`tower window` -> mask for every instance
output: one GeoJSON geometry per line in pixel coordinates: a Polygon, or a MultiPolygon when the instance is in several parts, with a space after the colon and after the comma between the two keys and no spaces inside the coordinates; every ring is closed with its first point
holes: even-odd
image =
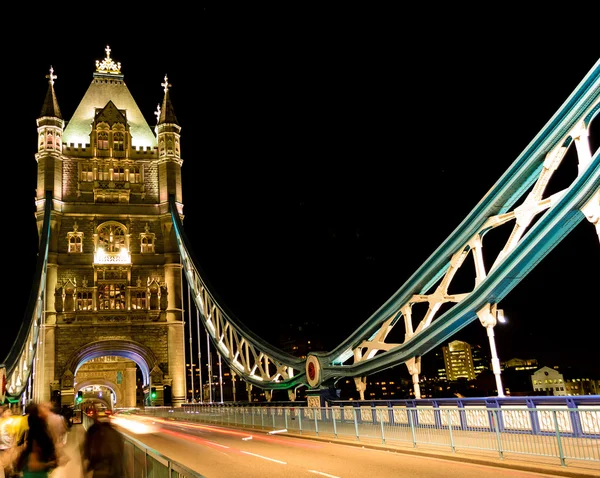
{"type": "Polygon", "coordinates": [[[68,247],[68,253],[83,253],[82,243],[83,245],[83,239],[84,233],[78,231],[78,225],[76,221],[73,226],[73,231],[67,233],[68,247]]]}
{"type": "Polygon", "coordinates": [[[109,283],[107,284],[102,284],[98,286],[98,309],[103,310],[120,310],[125,309],[126,302],[125,297],[126,285],[122,283],[109,283]]]}
{"type": "Polygon", "coordinates": [[[155,242],[155,234],[150,232],[149,226],[147,223],[145,226],[145,232],[140,234],[140,243],[141,241],[140,247],[141,253],[154,253],[155,251],[154,240],[155,242]]]}
{"type": "Polygon", "coordinates": [[[124,181],[125,179],[125,169],[121,166],[119,166],[114,168],[113,175],[113,180],[116,181],[124,181]]]}
{"type": "Polygon", "coordinates": [[[77,291],[77,310],[92,310],[93,302],[93,296],[92,291],[77,291]]]}
{"type": "Polygon", "coordinates": [[[113,147],[115,151],[124,151],[124,136],[122,132],[115,132],[113,135],[113,147]]]}
{"type": "Polygon", "coordinates": [[[101,150],[109,150],[108,132],[102,132],[98,132],[98,149],[101,150]]]}
{"type": "Polygon", "coordinates": [[[90,164],[82,164],[81,167],[80,180],[85,182],[89,182],[93,181],[93,166],[90,164]]]}
{"type": "Polygon", "coordinates": [[[138,166],[130,166],[129,171],[129,181],[132,183],[139,183],[143,180],[141,178],[140,167],[138,166]]]}

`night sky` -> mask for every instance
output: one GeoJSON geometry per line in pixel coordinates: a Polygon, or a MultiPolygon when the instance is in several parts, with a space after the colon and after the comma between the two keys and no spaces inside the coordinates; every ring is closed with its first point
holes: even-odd
{"type": "MultiPolygon", "coordinates": [[[[4,181],[5,233],[1,236],[6,259],[16,260],[15,248],[21,251],[18,269],[6,262],[0,360],[8,353],[24,314],[37,252],[37,235],[33,213],[36,181],[36,122],[45,96],[50,65],[58,77],[54,86],[64,119],[69,119],[90,84],[97,60],[102,60],[109,44],[112,58],[121,63],[125,82],[152,128],[157,105],[162,101],[164,75],[168,75],[174,109],[182,129],[184,227],[201,265],[216,294],[238,319],[275,344],[280,323],[318,323],[330,350],[381,306],[452,232],[553,115],[600,57],[596,31],[581,22],[559,33],[547,22],[560,25],[561,19],[543,21],[500,11],[494,24],[473,20],[466,10],[438,11],[435,20],[415,12],[368,10],[303,11],[300,7],[254,8],[243,11],[207,7],[180,25],[158,15],[152,23],[131,19],[115,27],[87,25],[84,16],[78,28],[59,21],[59,35],[45,19],[22,26],[33,40],[30,45],[5,37],[3,88],[4,94],[4,181]]],[[[537,358],[542,365],[596,366],[597,336],[590,332],[600,317],[598,306],[600,248],[594,227],[585,220],[500,303],[509,321],[494,328],[500,359],[537,358]]],[[[455,337],[488,347],[485,329],[475,321],[455,337]]]]}

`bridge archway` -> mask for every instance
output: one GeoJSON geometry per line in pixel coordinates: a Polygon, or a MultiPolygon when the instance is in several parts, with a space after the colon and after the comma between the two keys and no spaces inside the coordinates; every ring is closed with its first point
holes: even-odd
{"type": "Polygon", "coordinates": [[[117,356],[129,359],[136,363],[140,368],[142,374],[144,386],[150,384],[150,372],[154,370],[159,366],[158,361],[154,353],[147,347],[140,343],[128,340],[102,340],[83,346],[72,355],[66,365],[65,372],[69,371],[75,376],[78,369],[86,362],[93,359],[105,356],[117,356]]]}
{"type": "MultiPolygon", "coordinates": [[[[122,403],[124,394],[121,391],[121,387],[111,380],[109,380],[102,378],[92,378],[77,383],[74,391],[76,395],[80,390],[95,386],[99,386],[110,389],[114,395],[115,399],[115,403],[122,403]]],[[[112,400],[101,397],[88,398],[84,397],[84,402],[97,402],[103,404],[107,409],[112,410],[113,408],[112,400]]]]}
{"type": "Polygon", "coordinates": [[[70,400],[65,400],[69,395],[73,397],[72,403],[76,404],[75,398],[79,390],[95,385],[105,387],[111,390],[114,394],[116,407],[135,407],[139,401],[138,396],[138,382],[140,378],[145,391],[150,390],[150,384],[163,384],[164,375],[159,365],[159,361],[154,352],[147,346],[136,341],[121,339],[107,339],[93,342],[83,345],[73,352],[66,363],[61,382],[63,405],[70,400]],[[113,357],[113,361],[109,360],[96,360],[105,357],[113,357]],[[114,361],[115,357],[126,360],[114,361]],[[141,376],[138,379],[138,369],[141,376]]]}

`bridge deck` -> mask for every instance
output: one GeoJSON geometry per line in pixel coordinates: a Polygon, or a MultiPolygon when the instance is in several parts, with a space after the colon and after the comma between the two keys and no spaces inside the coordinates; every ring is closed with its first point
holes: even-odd
{"type": "MultiPolygon", "coordinates": [[[[293,435],[297,437],[314,440],[322,440],[355,446],[367,447],[401,453],[405,453],[451,460],[468,462],[511,469],[543,473],[553,476],[580,477],[600,477],[600,465],[596,463],[574,463],[564,467],[557,463],[540,463],[540,456],[512,456],[501,459],[494,453],[483,450],[470,450],[453,453],[433,446],[429,447],[420,445],[418,449],[411,448],[407,446],[398,445],[382,444],[375,439],[361,438],[361,441],[342,439],[321,438],[312,436],[293,435]]],[[[81,459],[81,448],[85,435],[85,430],[83,425],[76,424],[70,429],[66,447],[66,451],[70,459],[66,465],[58,468],[52,473],[51,478],[84,478],[81,459]]],[[[177,456],[168,456],[175,461],[179,461],[177,456]]],[[[254,434],[262,432],[253,429],[254,434]]],[[[203,474],[210,475],[205,469],[203,474]]]]}

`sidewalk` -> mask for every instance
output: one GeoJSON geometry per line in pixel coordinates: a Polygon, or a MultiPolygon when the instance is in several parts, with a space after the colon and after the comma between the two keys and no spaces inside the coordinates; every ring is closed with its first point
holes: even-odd
{"type": "Polygon", "coordinates": [[[82,425],[76,424],[69,428],[67,442],[65,446],[65,451],[70,460],[63,466],[57,468],[50,474],[50,478],[82,478],[84,477],[81,459],[81,448],[85,434],[85,430],[82,425]]]}

